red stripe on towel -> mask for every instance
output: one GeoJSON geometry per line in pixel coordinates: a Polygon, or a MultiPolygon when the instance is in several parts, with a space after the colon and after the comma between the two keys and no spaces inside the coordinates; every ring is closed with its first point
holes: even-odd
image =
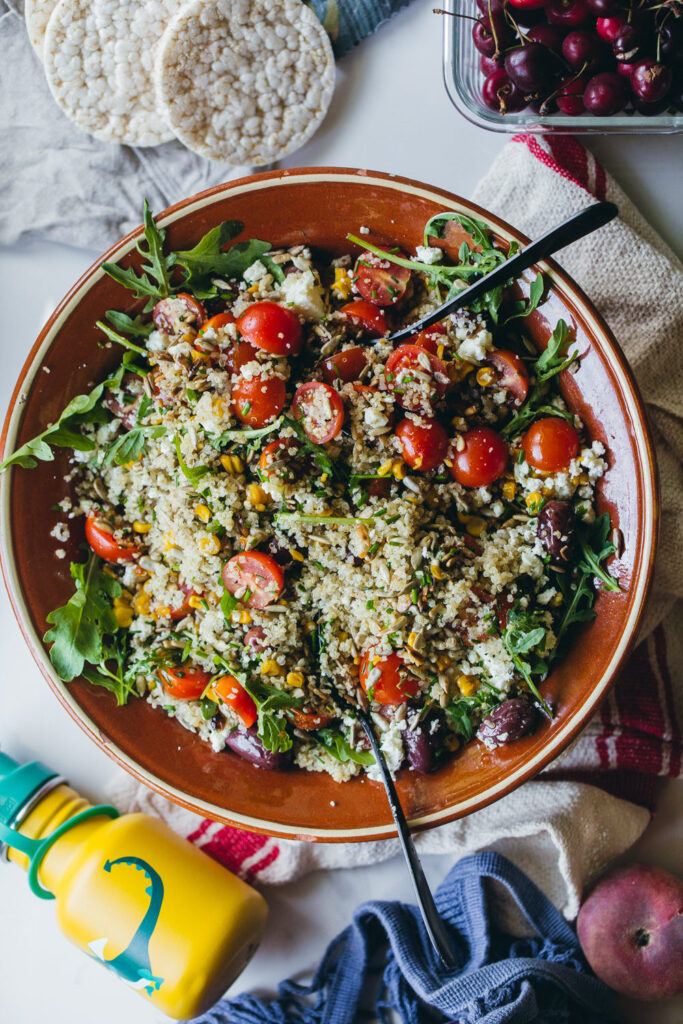
{"type": "Polygon", "coordinates": [[[550,153],[545,150],[536,138],[528,135],[518,135],[513,137],[511,141],[516,142],[520,142],[526,145],[531,154],[543,164],[563,177],[571,181],[578,186],[586,190],[585,185],[569,170],[560,165],[553,157],[550,153]]]}
{"type": "Polygon", "coordinates": [[[237,873],[241,871],[243,862],[255,854],[269,841],[269,837],[260,834],[247,832],[230,826],[224,826],[218,830],[210,840],[202,846],[202,850],[231,870],[237,873]]]}

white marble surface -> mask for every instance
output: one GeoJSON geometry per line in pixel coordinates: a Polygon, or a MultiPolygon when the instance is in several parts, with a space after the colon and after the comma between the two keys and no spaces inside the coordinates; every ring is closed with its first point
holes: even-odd
{"type": "MultiPolygon", "coordinates": [[[[404,174],[468,195],[504,142],[503,136],[481,131],[462,119],[449,103],[442,84],[440,23],[428,4],[416,2],[341,62],[337,88],[330,115],[316,137],[286,164],[360,166],[404,174]]],[[[5,1024],[32,1024],[48,1020],[58,1024],[151,1024],[161,1016],[59,937],[52,905],[33,899],[20,872],[14,867],[0,866],[0,1020],[5,1024]]],[[[314,966],[329,940],[347,923],[352,906],[369,897],[411,899],[410,884],[398,859],[374,868],[321,873],[268,894],[271,914],[267,940],[234,989],[270,988],[285,975],[314,966]]],[[[4,667],[0,693],[0,745],[18,760],[38,757],[56,768],[92,799],[100,797],[114,770],[111,762],[90,743],[49,692],[24,645],[3,589],[0,595],[0,638],[4,667]]],[[[4,297],[1,339],[0,407],[4,410],[25,355],[53,306],[98,254],[33,242],[0,251],[0,275],[4,297]]],[[[664,237],[679,252],[683,226],[683,206],[671,199],[680,188],[681,138],[651,137],[596,137],[588,143],[664,237]]],[[[683,785],[667,783],[656,819],[638,848],[640,856],[681,872],[683,785]]],[[[664,1007],[624,1007],[624,1018],[640,1024],[673,1024],[683,1018],[682,1001],[664,1007]]],[[[427,873],[436,884],[449,867],[447,858],[428,858],[427,873]]]]}

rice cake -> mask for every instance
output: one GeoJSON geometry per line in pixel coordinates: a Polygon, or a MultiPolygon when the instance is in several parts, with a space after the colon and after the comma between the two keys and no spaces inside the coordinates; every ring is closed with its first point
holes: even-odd
{"type": "Polygon", "coordinates": [[[191,0],[176,15],[163,36],[157,55],[155,74],[158,101],[167,122],[184,145],[205,157],[238,165],[263,166],[290,153],[307,141],[324,119],[334,88],[335,64],[329,37],[313,12],[299,0],[191,0]]]}
{"type": "Polygon", "coordinates": [[[150,146],[173,139],[173,133],[158,110],[152,78],[152,70],[156,48],[165,26],[180,7],[182,0],[60,0],[48,22],[43,53],[48,83],[55,99],[66,115],[80,127],[102,141],[140,146],[150,146]]]}
{"type": "Polygon", "coordinates": [[[31,44],[42,61],[45,34],[49,19],[59,0],[25,0],[24,11],[27,30],[31,44]]]}

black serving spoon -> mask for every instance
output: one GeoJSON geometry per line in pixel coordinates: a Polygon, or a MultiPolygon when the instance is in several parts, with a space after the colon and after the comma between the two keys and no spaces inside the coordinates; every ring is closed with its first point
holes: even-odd
{"type": "Polygon", "coordinates": [[[354,706],[328,681],[335,694],[338,703],[358,719],[369,741],[382,778],[390,808],[397,828],[402,848],[411,876],[425,927],[433,945],[444,966],[450,970],[457,966],[456,956],[448,934],[437,909],[403,812],[393,780],[382,751],[369,714],[359,706],[354,706]]]}
{"type": "Polygon", "coordinates": [[[569,218],[529,245],[523,250],[459,293],[444,304],[418,321],[403,328],[387,339],[393,342],[400,341],[441,321],[448,314],[466,306],[485,293],[519,275],[536,263],[603,226],[618,214],[618,207],[612,202],[600,202],[590,206],[569,218]]]}

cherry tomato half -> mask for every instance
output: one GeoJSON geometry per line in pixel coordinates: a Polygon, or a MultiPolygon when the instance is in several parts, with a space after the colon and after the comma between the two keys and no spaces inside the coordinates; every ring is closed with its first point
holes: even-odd
{"type": "Polygon", "coordinates": [[[250,695],[233,675],[223,675],[216,679],[212,685],[212,691],[220,700],[231,708],[239,717],[245,726],[249,729],[256,721],[258,716],[256,704],[250,695]]]}
{"type": "Polygon", "coordinates": [[[266,478],[275,478],[287,481],[293,481],[300,478],[304,469],[305,461],[299,454],[302,446],[300,441],[295,438],[280,438],[268,443],[262,451],[259,462],[259,469],[266,478]]]}
{"type": "Polygon", "coordinates": [[[367,355],[364,347],[356,346],[341,351],[323,360],[321,367],[323,380],[331,385],[337,381],[347,383],[357,380],[367,364],[367,355]]]}
{"type": "Polygon", "coordinates": [[[388,327],[385,315],[381,309],[369,302],[362,300],[354,300],[340,308],[340,312],[349,318],[356,325],[363,328],[366,332],[378,337],[385,336],[388,332],[388,327]]]}
{"type": "Polygon", "coordinates": [[[232,374],[237,375],[245,365],[253,361],[258,361],[257,350],[254,346],[247,342],[240,342],[229,349],[227,355],[227,367],[232,374]]]}
{"type": "Polygon", "coordinates": [[[124,540],[117,540],[112,533],[106,528],[108,524],[102,519],[91,512],[86,518],[85,531],[86,539],[93,551],[105,561],[114,563],[132,560],[141,551],[141,547],[132,541],[124,540]]]}
{"type": "Polygon", "coordinates": [[[427,472],[434,469],[442,462],[448,451],[449,441],[447,433],[437,420],[424,418],[423,422],[417,423],[407,418],[401,421],[396,428],[395,434],[400,439],[404,461],[412,468],[422,472],[427,472]]]}
{"type": "Polygon", "coordinates": [[[465,445],[464,450],[455,452],[451,472],[456,481],[465,487],[474,488],[489,485],[500,477],[505,471],[508,459],[508,448],[500,434],[490,427],[482,426],[473,429],[462,435],[465,445]]]}
{"type": "Polygon", "coordinates": [[[281,567],[273,557],[265,553],[257,551],[249,551],[232,556],[223,566],[222,577],[225,588],[247,606],[259,609],[265,608],[279,597],[284,587],[284,575],[281,567]]]}
{"type": "Polygon", "coordinates": [[[167,693],[176,698],[181,699],[195,700],[200,698],[210,683],[211,674],[199,667],[189,664],[181,667],[172,667],[166,666],[158,669],[158,677],[167,693]]]}
{"type": "Polygon", "coordinates": [[[226,312],[214,315],[206,321],[198,332],[198,336],[200,337],[210,330],[217,331],[226,326],[235,323],[235,318],[231,313],[226,312]]]}
{"type": "Polygon", "coordinates": [[[345,412],[343,402],[339,394],[329,384],[314,381],[300,385],[296,390],[293,400],[293,409],[295,417],[301,420],[306,435],[314,444],[324,444],[338,435],[343,425],[345,412]]]}
{"type": "MultiPolygon", "coordinates": [[[[363,299],[379,307],[394,305],[402,297],[405,292],[412,273],[410,269],[399,265],[388,259],[366,251],[357,259],[353,273],[353,280],[357,290],[363,299]]],[[[403,253],[396,252],[397,256],[405,258],[403,253]]]]}
{"type": "Polygon", "coordinates": [[[371,648],[362,657],[359,669],[361,685],[370,698],[379,704],[388,705],[400,704],[417,695],[420,689],[418,680],[410,674],[399,654],[395,652],[374,663],[371,648]]]}
{"type": "Polygon", "coordinates": [[[415,335],[412,342],[416,346],[423,348],[436,356],[439,346],[442,342],[443,338],[447,333],[447,329],[443,323],[437,323],[415,335]]]}
{"type": "Polygon", "coordinates": [[[258,428],[266,425],[278,416],[284,407],[286,395],[286,384],[282,378],[258,376],[250,379],[240,377],[233,385],[232,392],[231,407],[235,415],[243,422],[252,427],[258,428]]]}
{"type": "Polygon", "coordinates": [[[186,325],[194,325],[201,327],[206,320],[206,311],[202,303],[188,293],[180,293],[174,296],[160,300],[154,307],[152,317],[155,326],[166,333],[175,333],[182,327],[186,325]]]}
{"type": "Polygon", "coordinates": [[[287,710],[287,714],[295,727],[303,731],[314,731],[326,727],[332,720],[332,716],[326,714],[298,708],[292,708],[287,710]]]}
{"type": "Polygon", "coordinates": [[[439,398],[445,392],[448,381],[446,368],[442,361],[426,349],[414,344],[405,344],[396,348],[387,361],[385,368],[385,378],[388,390],[393,393],[395,400],[405,409],[415,412],[429,412],[433,401],[439,398]]]}
{"type": "Polygon", "coordinates": [[[245,312],[237,322],[238,329],[244,338],[253,345],[277,355],[296,355],[301,350],[303,339],[301,322],[293,311],[271,301],[261,301],[249,306],[245,312]]]}
{"type": "Polygon", "coordinates": [[[529,386],[529,377],[527,369],[520,356],[509,350],[495,350],[488,353],[487,360],[495,369],[497,376],[496,384],[500,387],[506,389],[515,407],[521,405],[527,397],[529,386]]]}
{"type": "Polygon", "coordinates": [[[522,446],[528,463],[541,471],[553,473],[566,470],[573,458],[577,457],[579,450],[579,435],[572,425],[565,420],[557,417],[546,417],[535,422],[527,431],[522,439],[522,446]]]}

